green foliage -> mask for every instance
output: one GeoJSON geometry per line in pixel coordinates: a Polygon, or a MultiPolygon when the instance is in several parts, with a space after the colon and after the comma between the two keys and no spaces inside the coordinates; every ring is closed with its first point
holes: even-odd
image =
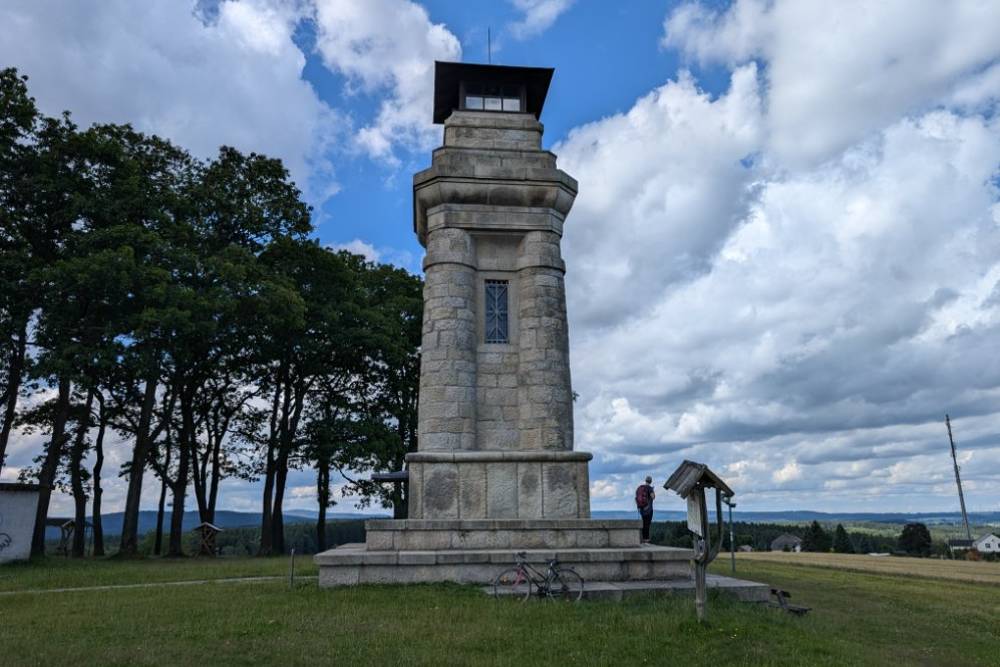
{"type": "MultiPolygon", "coordinates": [[[[788,524],[756,523],[741,522],[737,521],[734,525],[736,546],[749,545],[756,551],[767,551],[775,538],[786,533],[804,538],[810,526],[788,524]]],[[[685,522],[654,522],[651,526],[651,536],[654,543],[664,545],[691,548],[691,534],[688,530],[685,522]]],[[[896,549],[896,537],[860,531],[846,531],[852,544],[857,545],[857,553],[882,552],[889,552],[896,549]]],[[[723,550],[730,550],[728,525],[724,533],[723,550]]]]}
{"type": "MultiPolygon", "coordinates": [[[[151,467],[172,495],[176,517],[191,494],[204,521],[212,521],[221,480],[231,475],[264,479],[262,553],[286,549],[281,509],[289,470],[309,465],[318,468],[321,511],[332,504],[331,475],[346,475],[349,491],[365,502],[378,502],[405,510],[404,496],[349,476],[370,471],[401,469],[406,452],[415,450],[422,281],[400,269],[372,264],[354,255],[329,251],[311,239],[311,212],[281,161],[223,146],[212,160],[200,160],[162,138],[138,132],[128,125],[96,125],[81,131],[68,117],[48,118],[38,113],[24,79],[8,68],[0,71],[0,366],[4,426],[0,434],[0,464],[20,394],[57,391],[53,402],[21,417],[49,437],[38,459],[37,478],[46,486],[62,482],[60,465],[64,466],[80,512],[90,490],[83,467],[95,422],[85,407],[106,404],[110,427],[133,448],[120,472],[129,478],[122,549],[131,554],[136,548],[135,524],[145,470],[151,467]]],[[[177,522],[170,530],[170,553],[184,553],[183,535],[177,522]]]]}
{"type": "Polygon", "coordinates": [[[930,554],[932,545],[932,541],[930,533],[926,525],[922,523],[908,523],[904,527],[899,537],[898,544],[899,549],[909,555],[920,556],[926,556],[930,554]]]}
{"type": "Polygon", "coordinates": [[[832,540],[828,534],[817,521],[813,521],[802,536],[802,550],[809,552],[829,552],[832,546],[832,540]]]}
{"type": "Polygon", "coordinates": [[[842,524],[837,524],[833,541],[833,550],[837,553],[855,553],[855,548],[842,524]]]}

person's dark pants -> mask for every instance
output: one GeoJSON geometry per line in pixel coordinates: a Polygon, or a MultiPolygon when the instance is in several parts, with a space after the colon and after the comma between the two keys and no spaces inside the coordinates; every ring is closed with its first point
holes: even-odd
{"type": "Polygon", "coordinates": [[[642,520],[641,539],[645,541],[650,541],[650,526],[653,515],[652,511],[647,512],[639,512],[642,520]]]}

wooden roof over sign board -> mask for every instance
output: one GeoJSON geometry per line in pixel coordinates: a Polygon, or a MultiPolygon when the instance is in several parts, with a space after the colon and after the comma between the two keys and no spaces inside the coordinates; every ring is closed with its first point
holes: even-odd
{"type": "Polygon", "coordinates": [[[686,460],[674,471],[663,487],[674,491],[683,498],[687,498],[691,491],[700,486],[707,488],[717,488],[724,494],[730,497],[735,495],[727,484],[704,464],[686,460]]]}

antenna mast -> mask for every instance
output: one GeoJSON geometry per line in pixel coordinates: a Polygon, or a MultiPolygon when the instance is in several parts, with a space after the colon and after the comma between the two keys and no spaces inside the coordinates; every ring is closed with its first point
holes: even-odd
{"type": "Polygon", "coordinates": [[[491,35],[491,28],[488,27],[488,64],[492,64],[491,52],[492,54],[491,35]]]}
{"type": "Polygon", "coordinates": [[[957,459],[955,444],[953,439],[951,426],[949,417],[946,413],[946,424],[948,432],[954,468],[955,477],[960,501],[963,522],[968,539],[971,541],[972,539],[964,498],[957,459]]]}

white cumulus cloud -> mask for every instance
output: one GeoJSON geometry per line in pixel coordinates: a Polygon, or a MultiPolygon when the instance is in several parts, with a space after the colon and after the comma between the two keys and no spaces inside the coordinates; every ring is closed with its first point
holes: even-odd
{"type": "Polygon", "coordinates": [[[299,5],[261,0],[223,1],[211,18],[198,11],[196,0],[115,0],[62,3],[31,0],[11,0],[0,5],[0,23],[3,27],[0,60],[30,76],[30,89],[44,113],[57,114],[69,109],[81,126],[97,122],[131,123],[139,130],[160,134],[204,157],[213,155],[221,143],[283,159],[301,188],[329,191],[332,174],[328,151],[344,126],[339,114],[323,102],[301,76],[306,57],[292,40],[294,27],[302,17],[299,5]]]}
{"type": "Polygon", "coordinates": [[[579,180],[580,190],[564,239],[579,448],[594,451],[593,482],[657,470],[664,476],[683,458],[702,460],[732,476],[749,507],[785,508],[789,505],[846,509],[940,509],[954,506],[954,484],[949,482],[943,414],[960,415],[961,449],[971,455],[963,470],[982,510],[1000,503],[997,481],[1000,381],[1000,124],[996,112],[997,6],[990,3],[777,3],[738,2],[722,13],[688,4],[667,16],[664,43],[699,62],[721,63],[730,69],[731,82],[719,96],[702,91],[694,74],[684,72],[637,100],[629,110],[579,127],[554,149],[563,168],[579,180]]]}
{"type": "Polygon", "coordinates": [[[442,24],[433,23],[424,7],[408,0],[315,0],[317,35],[316,47],[327,67],[346,76],[352,84],[366,92],[384,94],[375,119],[357,132],[357,144],[369,155],[395,163],[394,149],[399,146],[426,151],[440,141],[440,130],[431,124],[434,60],[457,61],[461,59],[460,41],[442,24]]]}
{"type": "Polygon", "coordinates": [[[556,20],[574,4],[575,0],[509,0],[521,15],[519,19],[508,26],[515,39],[526,39],[537,36],[544,32],[554,24],[556,20]]]}
{"type": "Polygon", "coordinates": [[[768,83],[768,127],[773,150],[783,158],[806,162],[826,159],[905,114],[916,112],[955,93],[999,98],[1000,90],[984,85],[996,81],[995,71],[982,78],[980,70],[994,64],[1000,55],[1000,40],[996,39],[996,26],[1000,25],[1000,3],[971,1],[895,0],[873,3],[856,0],[825,2],[818,0],[738,0],[725,11],[711,10],[700,4],[687,4],[672,12],[665,21],[664,44],[702,62],[717,62],[736,65],[754,58],[766,64],[764,73],[768,83]],[[979,77],[983,87],[977,91],[969,85],[979,77]]]}

